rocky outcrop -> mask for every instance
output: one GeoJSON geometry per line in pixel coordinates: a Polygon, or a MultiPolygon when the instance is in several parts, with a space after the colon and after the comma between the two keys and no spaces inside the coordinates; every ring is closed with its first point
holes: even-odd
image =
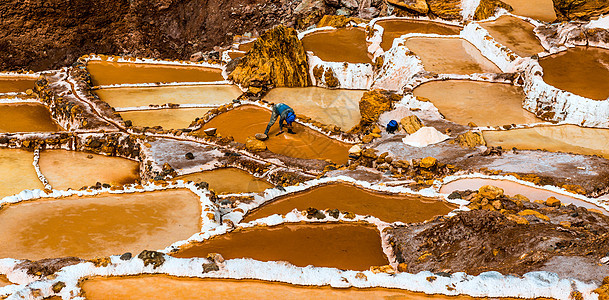
{"type": "Polygon", "coordinates": [[[503,2],[499,0],[481,0],[480,3],[475,12],[474,17],[475,20],[482,20],[487,19],[495,15],[498,9],[502,8],[508,11],[513,11],[513,9],[510,5],[503,2]]]}
{"type": "Polygon", "coordinates": [[[291,24],[291,12],[300,1],[271,1],[255,0],[246,2],[239,0],[218,1],[178,0],[103,0],[94,1],[78,0],[67,1],[59,0],[35,1],[8,0],[0,2],[0,50],[0,70],[29,68],[35,71],[58,68],[70,65],[84,54],[93,53],[174,59],[188,59],[192,53],[211,50],[216,46],[232,43],[233,37],[248,32],[255,33],[279,24],[291,24]]]}
{"type": "Polygon", "coordinates": [[[241,60],[233,72],[229,75],[229,79],[239,84],[243,87],[248,88],[250,92],[256,93],[266,87],[272,86],[283,87],[305,87],[311,84],[308,71],[307,57],[303,46],[297,35],[296,30],[280,25],[264,33],[260,38],[255,41],[252,49],[241,60]]]}
{"type": "Polygon", "coordinates": [[[413,11],[417,13],[423,14],[427,14],[429,11],[429,6],[428,6],[426,1],[424,0],[388,0],[388,3],[399,7],[408,10],[413,11]]]}
{"type": "Polygon", "coordinates": [[[462,147],[466,147],[473,148],[480,145],[486,145],[486,143],[481,133],[477,132],[469,131],[468,132],[458,135],[455,139],[456,143],[457,143],[462,147]]]}
{"type": "Polygon", "coordinates": [[[605,0],[553,0],[557,19],[561,21],[572,20],[590,20],[591,18],[600,16],[609,13],[609,2],[605,0]]]}
{"type": "Polygon", "coordinates": [[[360,23],[364,23],[367,21],[365,20],[360,18],[354,17],[349,17],[341,15],[326,15],[318,22],[317,27],[324,27],[328,26],[337,28],[341,28],[346,26],[350,23],[358,24],[360,23]]]}
{"type": "Polygon", "coordinates": [[[450,20],[462,20],[461,11],[461,0],[426,0],[429,6],[430,14],[431,14],[440,18],[450,20]]]}
{"type": "Polygon", "coordinates": [[[360,132],[373,125],[378,121],[379,117],[383,112],[391,110],[393,106],[393,103],[398,101],[401,99],[399,95],[381,90],[372,90],[364,93],[359,103],[359,106],[361,117],[360,123],[353,128],[350,132],[360,132]]]}
{"type": "MultiPolygon", "coordinates": [[[[396,226],[389,231],[389,238],[397,257],[397,262],[407,264],[407,271],[414,274],[420,271],[443,272],[465,272],[472,275],[491,270],[506,274],[519,274],[546,269],[550,261],[561,277],[577,277],[586,272],[573,272],[571,261],[552,258],[570,256],[586,256],[587,263],[581,263],[581,267],[597,268],[599,260],[605,256],[609,248],[608,232],[606,228],[609,218],[603,215],[581,207],[549,205],[541,201],[534,202],[520,195],[509,197],[503,194],[503,190],[492,186],[486,186],[477,191],[454,192],[449,198],[462,198],[470,201],[468,212],[460,212],[454,217],[443,217],[424,224],[405,226],[396,226]]],[[[593,280],[600,282],[604,273],[600,272],[595,275],[587,275],[579,280],[593,280]]]]}
{"type": "Polygon", "coordinates": [[[414,115],[410,115],[410,116],[405,117],[400,120],[400,123],[404,131],[405,131],[409,134],[413,134],[414,133],[418,130],[423,127],[423,125],[421,121],[418,117],[414,115]]]}

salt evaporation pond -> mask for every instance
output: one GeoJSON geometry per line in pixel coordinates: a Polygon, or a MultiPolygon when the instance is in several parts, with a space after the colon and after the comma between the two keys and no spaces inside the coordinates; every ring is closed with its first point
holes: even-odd
{"type": "Polygon", "coordinates": [[[428,295],[398,289],[374,288],[361,289],[355,288],[333,288],[328,286],[318,287],[320,286],[309,287],[276,282],[268,282],[259,280],[243,279],[239,280],[223,279],[212,279],[182,278],[163,275],[144,275],[132,277],[93,278],[85,280],[81,286],[86,298],[90,300],[132,300],[147,299],[151,300],[158,299],[197,299],[204,295],[213,295],[213,298],[230,300],[253,299],[281,299],[285,300],[324,299],[359,299],[364,300],[369,299],[450,300],[475,299],[467,296],[428,295]]]}
{"type": "Polygon", "coordinates": [[[270,102],[278,103],[282,102],[287,104],[294,109],[297,115],[304,115],[325,124],[338,126],[345,130],[349,130],[359,123],[361,116],[359,108],[359,103],[365,91],[359,90],[328,89],[316,87],[308,87],[304,88],[273,88],[264,98],[270,102]]]}
{"type": "Polygon", "coordinates": [[[440,74],[456,74],[467,75],[475,73],[500,73],[501,71],[498,67],[485,57],[482,54],[478,49],[466,40],[459,38],[441,38],[413,37],[405,40],[405,46],[416,54],[421,60],[426,71],[434,72],[440,74]]]}
{"type": "Polygon", "coordinates": [[[254,40],[243,43],[240,43],[238,46],[238,50],[247,52],[253,48],[254,42],[257,40],[254,40]]]}
{"type": "Polygon", "coordinates": [[[608,214],[606,210],[589,202],[584,201],[573,197],[542,189],[525,185],[515,182],[507,180],[490,179],[482,178],[463,178],[448,183],[442,186],[440,192],[448,195],[454,191],[477,190],[482,186],[489,185],[495,186],[503,189],[505,195],[512,196],[519,194],[525,196],[531,201],[540,200],[546,201],[550,197],[554,197],[558,199],[566,205],[571,203],[577,206],[599,210],[606,214],[608,214]]]}
{"type": "Polygon", "coordinates": [[[38,178],[33,164],[34,154],[28,151],[19,149],[14,149],[0,148],[0,169],[2,170],[2,174],[0,174],[0,198],[16,194],[26,189],[44,189],[44,186],[38,178]]]}
{"type": "Polygon", "coordinates": [[[201,206],[198,196],[188,190],[170,190],[166,191],[125,194],[104,194],[99,196],[77,197],[54,199],[45,199],[24,202],[9,206],[0,211],[0,244],[0,258],[10,258],[35,260],[50,258],[74,256],[84,258],[104,257],[110,255],[119,255],[126,252],[138,253],[145,249],[155,250],[164,248],[176,241],[183,240],[200,231],[201,206]]]}
{"type": "Polygon", "coordinates": [[[128,88],[106,88],[95,91],[100,98],[102,100],[114,107],[143,107],[151,105],[178,104],[198,104],[219,105],[231,102],[234,99],[241,95],[241,91],[237,86],[231,85],[201,85],[197,86],[176,86],[154,87],[128,88]]]}
{"type": "Polygon", "coordinates": [[[439,38],[413,37],[406,40],[406,47],[416,54],[421,60],[426,71],[442,74],[456,74],[467,75],[475,73],[500,73],[501,71],[498,67],[485,57],[482,54],[476,47],[466,40],[458,38],[439,38]]]}
{"type": "Polygon", "coordinates": [[[184,82],[206,82],[223,81],[222,70],[217,68],[211,68],[198,66],[176,65],[151,64],[131,63],[125,63],[102,61],[89,61],[87,64],[87,69],[91,75],[92,84],[96,86],[103,85],[126,84],[155,83],[184,82]]]}
{"type": "Polygon", "coordinates": [[[349,27],[330,30],[322,30],[306,34],[301,40],[306,51],[312,51],[316,56],[325,61],[332,62],[365,63],[371,63],[371,59],[368,53],[367,48],[366,35],[364,29],[357,27],[349,27]]]}
{"type": "MultiPolygon", "coordinates": [[[[294,127],[295,134],[289,134],[286,130],[283,134],[276,136],[279,131],[278,120],[269,132],[269,138],[265,143],[269,150],[276,153],[292,157],[310,159],[329,159],[336,163],[345,164],[348,159],[348,151],[350,145],[330,138],[322,134],[296,123],[294,127]]],[[[217,116],[205,124],[203,129],[198,132],[205,134],[201,131],[206,128],[217,128],[217,132],[223,136],[233,136],[236,142],[245,143],[248,137],[253,137],[257,133],[263,133],[270,119],[271,112],[265,109],[250,105],[244,105],[217,116]]]]}
{"type": "Polygon", "coordinates": [[[374,226],[358,224],[340,223],[329,223],[315,224],[298,223],[274,226],[255,227],[238,230],[219,236],[213,237],[206,241],[190,245],[171,255],[182,258],[205,257],[210,253],[220,253],[225,259],[242,258],[250,258],[261,261],[286,261],[294,265],[302,267],[313,265],[319,267],[332,267],[350,270],[367,270],[372,266],[388,265],[388,261],[382,250],[381,241],[378,230],[374,226]]]}
{"type": "Polygon", "coordinates": [[[35,85],[36,78],[17,76],[0,76],[0,93],[19,92],[25,92],[29,89],[33,89],[35,85]]]}
{"type": "Polygon", "coordinates": [[[596,100],[605,100],[609,98],[609,50],[600,48],[590,47],[574,47],[562,52],[557,53],[540,59],[539,63],[543,68],[543,78],[545,82],[555,87],[578,95],[596,100]]]}
{"type": "Polygon", "coordinates": [[[560,125],[558,126],[541,126],[530,128],[516,129],[505,131],[484,131],[483,135],[488,145],[493,146],[501,146],[505,149],[510,149],[512,148],[532,150],[541,149],[548,151],[573,153],[587,155],[596,155],[609,158],[609,129],[585,128],[574,125],[560,125]]]}
{"type": "Polygon", "coordinates": [[[196,183],[202,182],[206,182],[209,184],[209,188],[217,193],[258,193],[274,186],[261,179],[259,179],[247,172],[236,168],[222,168],[209,171],[199,172],[175,177],[174,180],[192,181],[196,183]]]}
{"type": "Polygon", "coordinates": [[[121,185],[134,183],[139,177],[139,162],[124,158],[107,156],[103,155],[84,152],[61,150],[45,150],[40,152],[40,158],[39,163],[41,171],[54,189],[65,190],[70,189],[79,189],[84,186],[90,186],[94,185],[98,182],[121,186],[121,185]]]}
{"type": "Polygon", "coordinates": [[[462,28],[458,26],[449,25],[431,21],[398,19],[388,19],[384,20],[379,20],[374,24],[379,25],[384,29],[381,45],[383,50],[388,51],[392,46],[394,39],[406,34],[411,33],[433,34],[446,35],[459,35],[462,28]]]}
{"type": "Polygon", "coordinates": [[[522,108],[522,101],[526,98],[522,88],[506,84],[456,80],[449,80],[445,81],[435,81],[426,83],[414,89],[413,95],[428,98],[448,120],[464,125],[472,122],[479,126],[498,126],[512,124],[525,124],[543,122],[533,114],[522,108]]]}
{"type": "Polygon", "coordinates": [[[533,1],[529,0],[501,0],[505,3],[511,5],[514,10],[510,13],[521,16],[530,17],[530,18],[546,22],[552,22],[556,20],[556,16],[554,8],[553,0],[537,0],[533,1]]]}
{"type": "Polygon", "coordinates": [[[36,103],[11,103],[9,104],[0,104],[0,132],[7,132],[11,133],[24,132],[53,132],[62,131],[63,129],[53,120],[49,111],[44,105],[36,103]]]}
{"type": "Polygon", "coordinates": [[[511,16],[502,16],[494,21],[479,23],[483,28],[487,30],[496,41],[512,50],[518,55],[522,57],[528,57],[545,51],[540,42],[533,31],[535,27],[531,24],[519,18],[511,16]]]}
{"type": "Polygon", "coordinates": [[[120,112],[121,117],[125,120],[130,120],[133,126],[144,127],[151,127],[160,126],[164,129],[181,129],[188,128],[193,121],[197,118],[203,117],[211,108],[179,108],[177,109],[161,109],[128,111],[120,112]]]}
{"type": "Polygon", "coordinates": [[[445,215],[458,207],[439,200],[408,195],[390,195],[367,190],[348,184],[329,184],[292,195],[285,196],[267,203],[260,207],[248,213],[242,222],[248,222],[275,214],[284,215],[295,208],[303,211],[310,207],[321,209],[336,209],[350,212],[360,215],[370,215],[386,222],[394,222],[399,221],[405,223],[421,222],[440,215],[445,215]]]}

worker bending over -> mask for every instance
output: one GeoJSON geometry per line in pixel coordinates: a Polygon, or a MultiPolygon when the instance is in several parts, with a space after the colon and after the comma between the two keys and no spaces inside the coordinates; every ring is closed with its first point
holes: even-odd
{"type": "Polygon", "coordinates": [[[292,123],[296,120],[296,116],[292,108],[287,105],[283,103],[279,103],[272,106],[272,115],[264,133],[267,136],[271,127],[276,121],[278,117],[280,118],[279,123],[280,130],[277,135],[283,133],[283,124],[284,120],[288,129],[288,133],[293,134],[295,133],[292,129],[292,123]]]}

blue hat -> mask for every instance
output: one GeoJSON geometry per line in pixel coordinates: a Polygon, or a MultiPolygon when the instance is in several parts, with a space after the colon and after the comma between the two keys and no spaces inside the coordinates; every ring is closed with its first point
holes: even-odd
{"type": "Polygon", "coordinates": [[[290,112],[289,112],[285,119],[289,126],[290,124],[291,126],[291,123],[295,121],[296,117],[294,113],[290,112]]]}

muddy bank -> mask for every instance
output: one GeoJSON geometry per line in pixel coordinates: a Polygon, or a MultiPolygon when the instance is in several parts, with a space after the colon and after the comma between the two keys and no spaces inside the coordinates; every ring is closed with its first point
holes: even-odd
{"type": "Polygon", "coordinates": [[[0,24],[0,69],[28,69],[37,70],[54,69],[72,64],[79,57],[85,54],[93,53],[150,57],[187,59],[194,52],[212,50],[214,46],[231,43],[234,35],[260,31],[286,21],[291,17],[292,8],[296,5],[296,1],[247,1],[239,0],[202,2],[193,0],[182,1],[168,0],[151,0],[121,1],[105,0],[93,2],[80,0],[76,1],[30,1],[11,0],[0,3],[0,14],[3,20],[0,24]]]}
{"type": "Polygon", "coordinates": [[[396,226],[390,230],[390,237],[399,262],[407,264],[408,272],[417,272],[425,270],[436,272],[457,272],[462,271],[472,275],[491,270],[506,274],[522,274],[552,265],[555,273],[562,277],[571,277],[586,281],[592,280],[600,282],[609,270],[609,265],[599,265],[599,260],[605,256],[609,250],[609,241],[607,227],[609,219],[604,215],[571,205],[561,207],[558,200],[541,203],[531,202],[523,197],[510,197],[503,195],[503,190],[487,186],[472,194],[470,192],[456,193],[452,197],[461,197],[471,201],[470,207],[472,211],[462,212],[451,218],[443,218],[424,224],[413,226],[396,226]],[[571,260],[577,257],[582,260],[577,264],[583,269],[573,270],[571,260]]]}

